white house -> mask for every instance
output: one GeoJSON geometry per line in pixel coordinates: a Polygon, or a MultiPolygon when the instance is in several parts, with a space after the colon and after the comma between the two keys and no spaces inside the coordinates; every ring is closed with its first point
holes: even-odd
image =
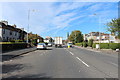
{"type": "Polygon", "coordinates": [[[17,26],[15,25],[11,26],[10,24],[9,26],[7,21],[1,21],[0,24],[0,41],[5,41],[18,40],[24,40],[24,38],[25,38],[27,33],[23,30],[15,27],[17,26]]]}

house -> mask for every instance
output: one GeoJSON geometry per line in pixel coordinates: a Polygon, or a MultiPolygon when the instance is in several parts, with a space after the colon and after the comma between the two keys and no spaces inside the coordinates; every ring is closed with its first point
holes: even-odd
{"type": "Polygon", "coordinates": [[[47,36],[44,40],[44,42],[49,43],[49,42],[53,42],[53,39],[51,37],[47,36]]]}
{"type": "Polygon", "coordinates": [[[16,40],[23,40],[24,41],[27,34],[27,31],[26,33],[22,27],[21,29],[16,27],[16,25],[12,25],[12,26],[7,24],[9,23],[6,21],[0,21],[0,41],[6,42],[16,40]]]}
{"type": "Polygon", "coordinates": [[[88,40],[89,41],[91,39],[95,40],[94,41],[94,43],[99,43],[99,42],[103,43],[107,43],[111,42],[116,43],[120,43],[120,40],[115,38],[115,36],[113,36],[113,35],[100,32],[91,32],[88,34],[84,34],[84,40],[88,40]]]}

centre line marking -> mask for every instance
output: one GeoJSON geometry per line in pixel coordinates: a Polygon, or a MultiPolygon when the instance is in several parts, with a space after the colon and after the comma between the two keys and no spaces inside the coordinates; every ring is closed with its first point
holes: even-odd
{"type": "Polygon", "coordinates": [[[78,57],[75,57],[82,62],[82,63],[88,67],[90,67],[88,64],[83,61],[78,57]]]}
{"type": "Polygon", "coordinates": [[[69,52],[73,55],[75,55],[71,52],[69,52]]]}

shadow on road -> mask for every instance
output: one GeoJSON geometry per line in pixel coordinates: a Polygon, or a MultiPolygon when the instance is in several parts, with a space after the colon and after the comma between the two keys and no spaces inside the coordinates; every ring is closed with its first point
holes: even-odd
{"type": "MultiPolygon", "coordinates": [[[[11,60],[12,59],[16,57],[18,58],[18,55],[2,55],[2,62],[11,60]]],[[[19,57],[23,57],[21,56],[19,55],[19,57]]]]}
{"type": "MultiPolygon", "coordinates": [[[[18,79],[16,78],[22,79],[26,79],[27,80],[28,77],[29,79],[32,78],[33,79],[34,78],[42,78],[49,79],[53,77],[49,76],[48,76],[44,73],[40,73],[42,74],[31,74],[23,75],[19,75],[11,76],[3,79],[10,79],[11,77],[11,79],[15,78],[18,79]]],[[[39,80],[40,79],[38,79],[38,80],[39,80]]]]}
{"type": "Polygon", "coordinates": [[[3,64],[2,67],[2,74],[10,73],[16,71],[20,70],[24,67],[23,66],[22,64],[3,64]]]}
{"type": "Polygon", "coordinates": [[[39,50],[54,50],[52,49],[46,48],[48,49],[36,49],[39,50]]]}

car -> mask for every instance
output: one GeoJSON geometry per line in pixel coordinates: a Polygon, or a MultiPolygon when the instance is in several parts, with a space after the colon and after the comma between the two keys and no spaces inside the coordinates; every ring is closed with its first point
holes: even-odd
{"type": "Polygon", "coordinates": [[[72,43],[68,43],[67,45],[71,47],[72,47],[72,43]]]}
{"type": "Polygon", "coordinates": [[[37,45],[37,49],[47,49],[47,47],[45,43],[38,43],[37,45]]]}
{"type": "Polygon", "coordinates": [[[48,47],[52,47],[52,43],[48,43],[48,47]]]}

